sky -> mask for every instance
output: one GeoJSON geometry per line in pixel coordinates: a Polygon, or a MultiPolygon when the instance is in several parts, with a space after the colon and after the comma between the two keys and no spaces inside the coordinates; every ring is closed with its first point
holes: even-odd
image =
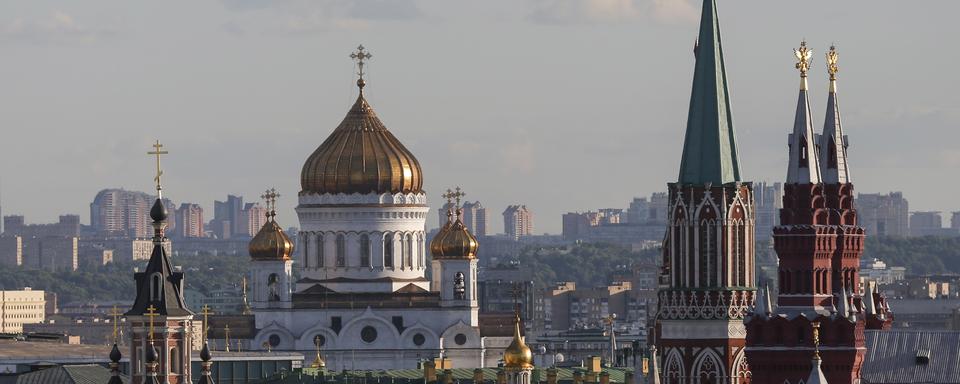
{"type": "MultiPolygon", "coordinates": [[[[163,1],[87,0],[11,0],[0,2],[0,181],[3,214],[24,214],[28,223],[54,222],[60,213],[75,213],[89,223],[89,205],[98,190],[112,186],[151,192],[154,162],[146,153],[156,138],[171,152],[164,159],[164,194],[176,202],[199,202],[212,217],[212,202],[232,193],[252,199],[271,186],[281,191],[278,220],[284,226],[297,226],[294,208],[302,163],[342,119],[357,95],[355,68],[348,55],[360,43],[371,52],[365,95],[384,123],[420,159],[431,206],[437,209],[443,189],[458,185],[489,209],[493,230],[502,231],[501,211],[509,204],[526,204],[535,214],[535,232],[558,233],[563,212],[627,206],[631,198],[661,191],[677,177],[690,93],[700,2],[696,0],[175,0],[163,1]]],[[[744,179],[776,182],[786,177],[787,135],[792,127],[799,82],[792,51],[804,38],[815,52],[810,84],[815,126],[822,127],[828,85],[823,54],[833,42],[840,51],[839,91],[845,131],[850,136],[849,165],[858,192],[903,191],[913,211],[957,211],[960,203],[952,194],[960,187],[960,102],[959,54],[952,41],[960,1],[812,0],[801,2],[758,0],[717,1],[744,179]]],[[[428,228],[437,225],[436,214],[429,215],[428,228]]]]}

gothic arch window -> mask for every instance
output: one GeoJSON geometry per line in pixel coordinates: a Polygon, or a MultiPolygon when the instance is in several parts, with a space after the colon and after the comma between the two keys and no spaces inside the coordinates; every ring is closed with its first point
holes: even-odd
{"type": "Polygon", "coordinates": [[[407,261],[407,265],[410,269],[414,267],[413,259],[414,261],[414,250],[413,246],[414,244],[412,235],[408,234],[406,237],[406,243],[405,245],[407,261]]]}
{"type": "Polygon", "coordinates": [[[155,273],[151,275],[150,282],[150,296],[152,301],[157,301],[161,300],[162,284],[163,276],[159,273],[155,273]]]}
{"type": "Polygon", "coordinates": [[[368,235],[364,234],[360,236],[360,267],[369,267],[371,264],[371,254],[370,243],[368,235]]]}
{"type": "Polygon", "coordinates": [[[828,165],[827,163],[829,169],[838,169],[838,156],[835,139],[832,135],[828,139],[828,165]]]}
{"type": "Polygon", "coordinates": [[[324,264],[325,247],[324,240],[324,234],[321,232],[316,234],[316,244],[315,261],[314,265],[319,268],[323,268],[324,264]]]}
{"type": "Polygon", "coordinates": [[[737,268],[736,271],[736,286],[746,286],[746,264],[747,260],[746,255],[746,231],[743,219],[736,222],[734,234],[736,235],[735,242],[735,264],[737,268]]]}
{"type": "Polygon", "coordinates": [[[700,242],[701,256],[699,262],[699,287],[709,287],[716,286],[717,257],[718,251],[715,236],[716,232],[714,220],[703,220],[700,225],[699,242],[700,242]]]}
{"type": "Polygon", "coordinates": [[[384,244],[383,248],[384,252],[384,266],[390,268],[394,267],[394,234],[386,234],[384,240],[384,244]]]}
{"type": "Polygon", "coordinates": [[[466,296],[465,278],[463,272],[457,272],[454,277],[453,292],[453,296],[455,300],[465,300],[466,296]]]}
{"type": "Polygon", "coordinates": [[[336,238],[336,267],[346,267],[346,242],[344,234],[338,234],[336,238]]]}
{"type": "Polygon", "coordinates": [[[695,376],[698,378],[700,384],[719,384],[721,377],[721,370],[718,362],[713,355],[708,355],[703,358],[695,376]]]}
{"type": "Polygon", "coordinates": [[[170,350],[170,360],[169,358],[170,364],[169,371],[174,374],[181,374],[181,365],[182,363],[180,358],[179,351],[177,347],[171,347],[170,350]]]}
{"type": "Polygon", "coordinates": [[[683,384],[683,370],[682,363],[678,354],[670,354],[670,356],[665,364],[664,373],[665,382],[668,384],[683,384]]]}
{"type": "Polygon", "coordinates": [[[800,138],[799,167],[804,168],[809,168],[809,160],[807,155],[808,151],[808,142],[806,137],[801,135],[800,138]]]}

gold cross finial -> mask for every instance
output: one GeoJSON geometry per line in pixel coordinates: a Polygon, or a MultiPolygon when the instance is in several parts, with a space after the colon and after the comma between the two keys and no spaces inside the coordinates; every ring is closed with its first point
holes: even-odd
{"type": "Polygon", "coordinates": [[[454,190],[448,189],[446,193],[441,196],[447,199],[448,203],[452,203],[455,201],[455,205],[458,209],[461,204],[461,199],[466,196],[466,195],[458,185],[454,190]]]}
{"type": "Polygon", "coordinates": [[[143,316],[147,316],[149,319],[149,338],[151,342],[153,341],[154,327],[154,318],[158,316],[157,309],[151,304],[147,309],[147,313],[143,314],[143,316]]]}
{"type": "Polygon", "coordinates": [[[110,313],[113,319],[113,335],[114,343],[116,344],[118,340],[118,327],[119,317],[123,313],[119,311],[118,307],[114,304],[110,313]]]}
{"type": "Polygon", "coordinates": [[[163,173],[161,167],[160,157],[170,153],[167,151],[162,149],[163,145],[158,140],[152,145],[154,150],[147,153],[149,155],[156,155],[156,175],[154,179],[156,184],[156,188],[159,196],[162,192],[161,183],[161,177],[163,173]]]}
{"type": "Polygon", "coordinates": [[[838,53],[836,49],[835,45],[831,45],[830,50],[826,54],[828,69],[830,76],[831,82],[836,81],[836,75],[839,71],[838,62],[838,53]]]}
{"type": "Polygon", "coordinates": [[[229,324],[225,324],[224,326],[225,344],[225,350],[226,352],[230,352],[230,337],[229,339],[230,331],[229,324]]]}
{"type": "Polygon", "coordinates": [[[359,79],[358,78],[357,84],[360,89],[361,94],[365,85],[364,74],[365,74],[364,69],[365,61],[371,59],[372,55],[367,51],[366,52],[363,45],[359,45],[356,52],[351,53],[350,58],[354,59],[357,62],[359,79]]]}
{"type": "Polygon", "coordinates": [[[214,312],[210,310],[210,306],[205,304],[201,309],[201,314],[203,315],[202,334],[204,340],[207,340],[207,335],[209,327],[208,318],[209,315],[214,314],[214,312]]]}
{"type": "Polygon", "coordinates": [[[274,187],[265,191],[261,198],[264,199],[267,211],[267,216],[271,218],[276,216],[276,200],[281,196],[274,187]]]}

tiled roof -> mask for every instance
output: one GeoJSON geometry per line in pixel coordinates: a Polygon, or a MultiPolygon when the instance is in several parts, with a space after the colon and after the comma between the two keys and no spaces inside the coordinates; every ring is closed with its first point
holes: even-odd
{"type": "MultiPolygon", "coordinates": [[[[69,365],[65,366],[59,366],[28,373],[17,376],[16,384],[103,384],[108,382],[111,377],[111,373],[109,369],[99,365],[69,365]]],[[[122,383],[129,383],[128,377],[120,376],[122,383]]]]}
{"type": "Polygon", "coordinates": [[[862,369],[862,376],[864,383],[879,384],[914,383],[960,383],[960,331],[929,331],[895,330],[886,331],[870,330],[865,332],[867,349],[866,359],[862,369]]]}

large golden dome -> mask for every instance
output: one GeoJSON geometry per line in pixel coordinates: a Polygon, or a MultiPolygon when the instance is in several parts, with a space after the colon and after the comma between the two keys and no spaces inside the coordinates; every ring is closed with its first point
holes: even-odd
{"type": "Polygon", "coordinates": [[[301,194],[404,193],[422,193],[422,177],[421,168],[418,161],[384,125],[364,98],[361,90],[360,96],[340,124],[306,161],[302,169],[301,178],[301,194]]]}
{"type": "Polygon", "coordinates": [[[293,243],[276,222],[273,217],[270,217],[265,224],[249,243],[249,252],[252,259],[266,261],[275,260],[290,261],[293,250],[293,243]]]}
{"type": "Polygon", "coordinates": [[[531,349],[526,345],[520,334],[520,320],[518,315],[515,319],[515,327],[513,339],[504,352],[504,363],[506,368],[521,369],[530,369],[534,367],[533,362],[533,357],[531,349]]]}
{"type": "Polygon", "coordinates": [[[448,211],[448,221],[439,231],[431,242],[430,247],[431,252],[434,259],[475,259],[478,251],[478,242],[475,236],[472,235],[460,219],[460,213],[458,208],[458,213],[455,220],[451,217],[452,213],[448,211]]]}

